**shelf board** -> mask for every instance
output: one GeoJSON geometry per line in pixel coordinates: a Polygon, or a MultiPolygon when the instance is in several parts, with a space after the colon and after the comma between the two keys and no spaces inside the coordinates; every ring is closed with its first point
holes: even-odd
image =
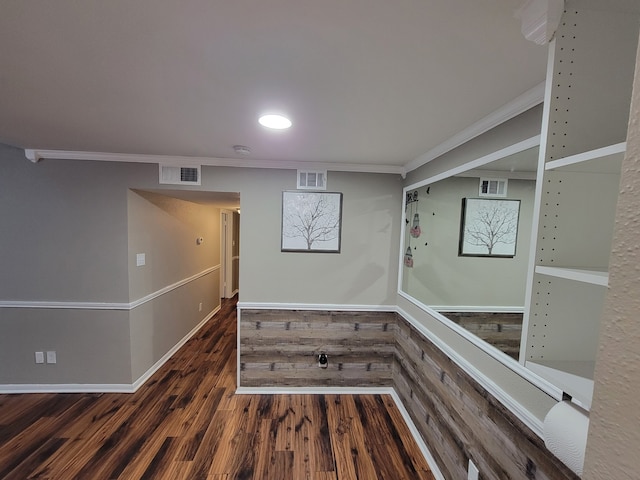
{"type": "Polygon", "coordinates": [[[605,270],[570,268],[560,267],[536,266],[535,271],[536,273],[554,277],[577,281],[590,284],[604,286],[608,286],[608,272],[605,270]]]}
{"type": "Polygon", "coordinates": [[[568,394],[572,396],[574,402],[588,410],[591,406],[593,390],[593,375],[595,367],[595,362],[591,361],[551,361],[538,360],[525,362],[525,367],[564,391],[568,394]]]}
{"type": "Polygon", "coordinates": [[[585,152],[555,160],[550,161],[545,164],[545,170],[570,171],[575,171],[589,173],[610,173],[614,174],[620,172],[620,166],[626,150],[626,142],[620,143],[585,152]]]}

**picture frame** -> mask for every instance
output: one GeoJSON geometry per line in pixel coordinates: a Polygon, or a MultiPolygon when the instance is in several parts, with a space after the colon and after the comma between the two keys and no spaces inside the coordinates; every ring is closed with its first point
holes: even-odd
{"type": "Polygon", "coordinates": [[[519,220],[520,200],[476,198],[462,198],[462,205],[461,222],[459,244],[459,256],[482,257],[512,258],[516,256],[517,237],[519,220]]]}
{"type": "Polygon", "coordinates": [[[282,200],[281,252],[329,253],[341,253],[342,192],[316,192],[282,191],[282,200]]]}

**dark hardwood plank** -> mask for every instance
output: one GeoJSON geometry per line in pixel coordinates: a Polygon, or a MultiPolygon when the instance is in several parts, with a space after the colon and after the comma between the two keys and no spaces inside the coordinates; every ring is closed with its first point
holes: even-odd
{"type": "MultiPolygon", "coordinates": [[[[371,395],[236,395],[236,327],[235,301],[230,301],[145,384],[134,394],[57,394],[0,395],[0,478],[11,480],[39,479],[54,480],[152,479],[227,480],[338,480],[392,478],[432,479],[428,467],[398,412],[392,414],[392,397],[371,395]],[[382,429],[387,431],[381,441],[382,429]]],[[[384,331],[383,318],[374,316],[372,329],[384,331]]],[[[369,326],[358,324],[346,328],[366,332],[369,326]]],[[[346,318],[328,318],[333,326],[346,322],[346,318]]]]}

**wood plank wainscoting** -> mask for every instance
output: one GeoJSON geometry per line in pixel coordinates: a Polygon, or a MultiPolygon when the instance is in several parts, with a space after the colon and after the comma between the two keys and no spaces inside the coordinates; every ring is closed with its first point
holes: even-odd
{"type": "Polygon", "coordinates": [[[240,312],[240,387],[320,387],[324,386],[393,387],[400,398],[446,479],[466,479],[469,458],[479,467],[481,479],[575,480],[579,478],[551,454],[539,437],[405,319],[395,312],[348,312],[258,309],[248,308],[240,312]],[[318,353],[328,353],[329,366],[325,369],[318,368],[317,357],[318,353]]]}
{"type": "Polygon", "coordinates": [[[242,309],[240,319],[241,334],[240,385],[244,387],[291,386],[297,387],[310,386],[389,387],[393,385],[392,368],[395,352],[395,341],[396,317],[394,312],[352,312],[242,309]],[[318,356],[324,352],[328,357],[327,368],[318,368],[318,356]]]}
{"type": "Polygon", "coordinates": [[[223,301],[222,310],[182,347],[135,393],[12,394],[0,395],[0,480],[42,479],[47,480],[323,480],[433,480],[433,476],[392,396],[372,394],[270,395],[236,395],[236,324],[235,301],[223,301]]]}

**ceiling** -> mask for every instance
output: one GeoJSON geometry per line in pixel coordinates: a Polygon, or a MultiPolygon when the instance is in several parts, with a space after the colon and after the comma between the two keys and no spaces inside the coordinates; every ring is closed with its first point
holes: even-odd
{"type": "Polygon", "coordinates": [[[278,161],[405,166],[544,81],[547,49],[524,39],[515,12],[525,0],[185,0],[178,2],[151,0],[76,1],[4,0],[0,12],[0,141],[20,148],[250,160],[267,164],[278,161]],[[257,124],[257,117],[264,112],[288,113],[294,126],[286,131],[269,131],[257,124]],[[250,147],[248,158],[234,153],[236,143],[250,147]]]}

